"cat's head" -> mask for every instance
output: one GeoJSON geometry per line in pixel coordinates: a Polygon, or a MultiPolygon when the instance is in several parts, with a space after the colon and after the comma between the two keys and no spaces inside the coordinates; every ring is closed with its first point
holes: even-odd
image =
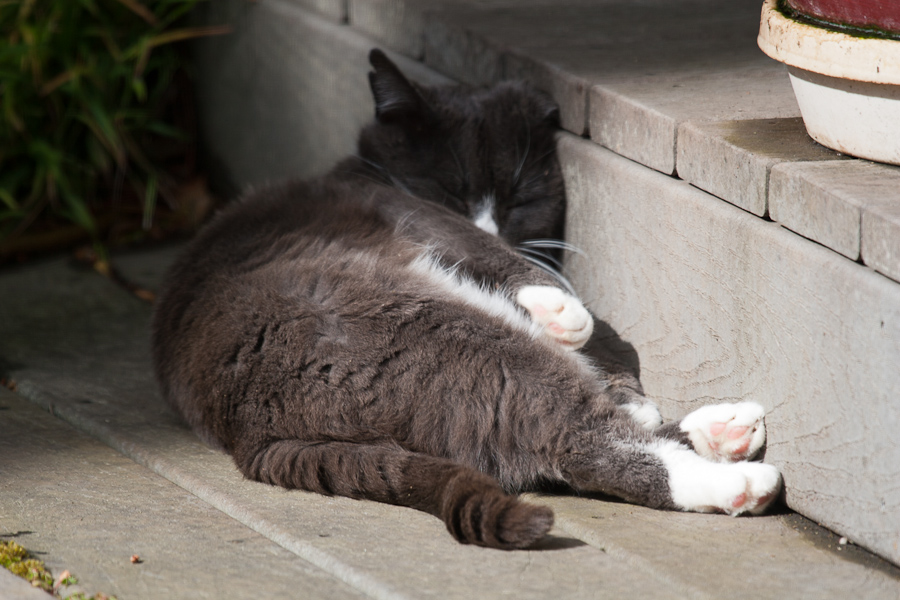
{"type": "Polygon", "coordinates": [[[490,88],[472,88],[464,86],[426,87],[410,82],[382,52],[376,49],[369,54],[374,69],[369,78],[375,102],[376,121],[362,131],[359,143],[359,156],[386,181],[418,197],[438,203],[466,216],[483,229],[500,236],[513,245],[536,238],[558,239],[562,234],[565,200],[563,180],[555,151],[559,109],[550,97],[521,82],[505,82],[490,88]]]}

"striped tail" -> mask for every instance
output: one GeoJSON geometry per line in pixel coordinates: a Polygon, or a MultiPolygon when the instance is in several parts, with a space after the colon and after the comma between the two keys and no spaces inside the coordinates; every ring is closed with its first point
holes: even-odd
{"type": "Polygon", "coordinates": [[[544,536],[553,525],[553,513],[549,508],[527,504],[504,492],[496,480],[471,468],[444,459],[407,451],[393,445],[338,442],[304,442],[297,440],[278,440],[254,452],[235,452],[235,458],[245,477],[274,485],[354,498],[371,500],[418,509],[442,519],[453,537],[461,543],[504,549],[516,549],[529,547],[544,536]]]}

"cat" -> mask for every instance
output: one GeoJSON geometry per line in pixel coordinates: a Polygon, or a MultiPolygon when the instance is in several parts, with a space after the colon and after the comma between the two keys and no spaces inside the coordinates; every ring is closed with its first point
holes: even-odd
{"type": "Polygon", "coordinates": [[[515,493],[555,483],[583,492],[600,492],[657,509],[761,513],[780,490],[780,474],[773,466],[749,461],[765,443],[763,407],[751,402],[707,406],[664,426],[655,405],[643,396],[635,379],[604,371],[579,351],[591,336],[594,318],[551,267],[558,244],[563,231],[565,189],[555,150],[559,111],[550,97],[520,82],[503,82],[491,88],[429,87],[413,83],[377,48],[369,56],[376,119],[359,134],[358,151],[321,178],[260,188],[216,214],[173,265],[161,290],[153,320],[153,358],[162,394],[203,440],[228,452],[246,478],[280,486],[412,507],[439,517],[457,541],[504,549],[527,548],[545,536],[554,521],[551,509],[518,500],[515,493]],[[535,256],[541,245],[552,247],[549,254],[535,256]]]}

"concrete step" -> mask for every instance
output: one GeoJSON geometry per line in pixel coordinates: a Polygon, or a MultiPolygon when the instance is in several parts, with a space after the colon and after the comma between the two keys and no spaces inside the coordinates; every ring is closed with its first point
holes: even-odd
{"type": "Polygon", "coordinates": [[[672,418],[705,403],[745,398],[757,400],[770,409],[769,459],[784,470],[788,505],[900,564],[900,497],[896,490],[900,450],[894,442],[900,388],[900,168],[847,158],[815,144],[805,133],[785,69],[756,48],[760,0],[649,0],[640,3],[623,0],[275,0],[252,4],[230,0],[208,7],[212,23],[241,10],[235,35],[198,44],[207,145],[238,188],[288,174],[306,177],[354,150],[356,128],[371,118],[365,54],[375,44],[395,49],[402,67],[424,81],[454,80],[477,84],[524,76],[551,92],[562,107],[564,162],[571,205],[568,237],[591,257],[590,265],[573,256],[567,268],[592,309],[636,351],[645,388],[672,418]]]}
{"type": "Polygon", "coordinates": [[[47,600],[47,594],[43,590],[34,587],[26,580],[14,575],[6,569],[0,568],[0,596],[6,600],[47,600]]]}
{"type": "Polygon", "coordinates": [[[767,408],[767,460],[783,471],[787,505],[896,561],[899,526],[893,506],[897,499],[895,488],[900,469],[894,437],[900,414],[896,393],[900,386],[900,286],[874,272],[690,186],[643,167],[584,140],[567,135],[560,143],[570,203],[567,237],[593,260],[572,262],[572,271],[591,307],[637,349],[645,392],[659,401],[665,417],[677,417],[707,403],[745,399],[758,401],[767,408]]]}
{"type": "MultiPolygon", "coordinates": [[[[531,496],[555,509],[558,523],[539,549],[517,552],[501,552],[456,544],[437,519],[408,509],[281,489],[243,480],[228,457],[203,445],[161,401],[150,371],[148,345],[149,306],[101,276],[61,259],[0,273],[0,322],[0,376],[15,379],[17,393],[0,389],[0,532],[31,548],[57,573],[66,568],[79,576],[81,589],[115,594],[120,598],[169,597],[450,598],[752,598],[782,596],[794,598],[896,598],[900,592],[900,570],[855,546],[838,544],[837,537],[793,513],[751,518],[661,512],[603,499],[560,496],[531,496]],[[138,554],[144,562],[132,565],[130,555],[138,554]]],[[[128,278],[153,289],[178,248],[172,247],[115,258],[128,278]]]]}

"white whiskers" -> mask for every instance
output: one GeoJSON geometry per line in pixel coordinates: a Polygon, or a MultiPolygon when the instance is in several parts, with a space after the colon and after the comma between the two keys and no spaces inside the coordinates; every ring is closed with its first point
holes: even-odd
{"type": "Polygon", "coordinates": [[[553,239],[535,239],[524,241],[517,245],[516,249],[522,257],[549,274],[555,279],[572,295],[576,295],[573,285],[562,272],[563,266],[560,261],[542,250],[547,249],[558,249],[576,254],[586,258],[586,254],[575,246],[565,241],[553,239]]]}

